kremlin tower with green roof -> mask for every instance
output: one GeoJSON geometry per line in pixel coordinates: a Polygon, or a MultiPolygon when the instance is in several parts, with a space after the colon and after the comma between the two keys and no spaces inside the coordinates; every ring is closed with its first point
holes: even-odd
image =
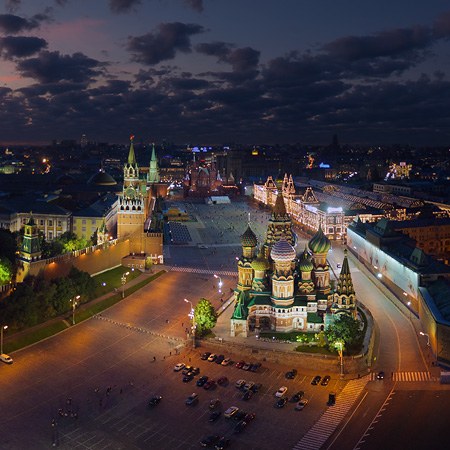
{"type": "Polygon", "coordinates": [[[356,297],[350,273],[346,252],[335,292],[330,285],[330,268],[327,261],[327,255],[331,248],[331,242],[325,235],[321,227],[310,240],[302,253],[297,255],[294,247],[295,241],[290,217],[285,208],[283,196],[279,193],[267,229],[266,238],[258,253],[258,241],[249,224],[241,237],[242,254],[238,261],[238,281],[235,291],[235,307],[231,320],[230,336],[248,336],[249,331],[264,330],[283,332],[300,331],[317,333],[325,328],[325,317],[328,323],[333,316],[340,314],[349,314],[356,318],[356,297]]]}

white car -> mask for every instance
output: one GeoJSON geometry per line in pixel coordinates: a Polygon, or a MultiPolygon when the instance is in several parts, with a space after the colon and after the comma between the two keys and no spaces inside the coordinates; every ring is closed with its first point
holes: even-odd
{"type": "Polygon", "coordinates": [[[225,412],[223,417],[230,418],[236,414],[239,410],[239,408],[235,406],[230,406],[225,412]]]}
{"type": "Polygon", "coordinates": [[[302,399],[296,404],[295,409],[296,410],[303,410],[304,408],[308,403],[308,399],[302,399]]]}
{"type": "Polygon", "coordinates": [[[278,390],[275,394],[275,396],[280,398],[284,396],[288,389],[286,386],[283,386],[278,389],[278,390]]]}
{"type": "Polygon", "coordinates": [[[175,365],[173,369],[175,372],[179,372],[181,370],[185,367],[185,364],[183,363],[179,363],[175,365]]]}
{"type": "Polygon", "coordinates": [[[214,360],[217,359],[217,355],[213,353],[208,357],[207,361],[212,362],[216,361],[214,360]]]}
{"type": "Polygon", "coordinates": [[[13,360],[9,355],[5,354],[1,354],[0,357],[0,361],[1,361],[7,364],[12,364],[13,362],[13,360]]]}
{"type": "Polygon", "coordinates": [[[226,366],[231,364],[231,358],[225,358],[221,363],[222,366],[226,366]]]}

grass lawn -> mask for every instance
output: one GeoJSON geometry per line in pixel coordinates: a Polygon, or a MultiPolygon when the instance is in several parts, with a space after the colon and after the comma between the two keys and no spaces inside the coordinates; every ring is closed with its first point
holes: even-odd
{"type": "Polygon", "coordinates": [[[129,268],[122,266],[106,271],[93,277],[96,283],[95,298],[99,297],[112,291],[116,288],[121,288],[122,284],[121,279],[123,275],[128,272],[129,273],[126,277],[127,283],[142,274],[140,270],[132,270],[129,268]]]}
{"type": "Polygon", "coordinates": [[[272,339],[274,336],[276,340],[284,340],[282,341],[288,340],[294,342],[298,342],[297,337],[301,337],[303,342],[316,342],[315,333],[295,332],[272,332],[260,332],[259,335],[262,338],[267,338],[272,339]]]}

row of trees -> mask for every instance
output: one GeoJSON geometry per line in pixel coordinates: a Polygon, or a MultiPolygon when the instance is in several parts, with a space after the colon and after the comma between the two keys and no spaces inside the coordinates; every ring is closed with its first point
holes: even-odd
{"type": "Polygon", "coordinates": [[[67,277],[63,277],[52,280],[46,280],[42,277],[37,277],[31,276],[27,277],[23,283],[18,284],[12,293],[0,302],[0,315],[3,323],[7,323],[11,329],[20,329],[35,325],[72,310],[70,300],[76,296],[81,295],[79,301],[84,302],[88,301],[94,297],[96,287],[95,282],[88,273],[79,270],[73,267],[67,277]]]}

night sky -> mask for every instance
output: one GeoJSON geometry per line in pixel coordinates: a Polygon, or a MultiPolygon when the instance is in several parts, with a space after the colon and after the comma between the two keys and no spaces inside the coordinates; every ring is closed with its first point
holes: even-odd
{"type": "Polygon", "coordinates": [[[47,143],[54,139],[79,139],[84,132],[89,140],[124,143],[131,133],[139,140],[157,143],[164,139],[181,144],[264,143],[329,144],[336,133],[342,143],[380,144],[447,145],[450,140],[450,3],[446,0],[378,0],[374,2],[350,0],[7,0],[0,3],[0,144],[47,143]]]}

